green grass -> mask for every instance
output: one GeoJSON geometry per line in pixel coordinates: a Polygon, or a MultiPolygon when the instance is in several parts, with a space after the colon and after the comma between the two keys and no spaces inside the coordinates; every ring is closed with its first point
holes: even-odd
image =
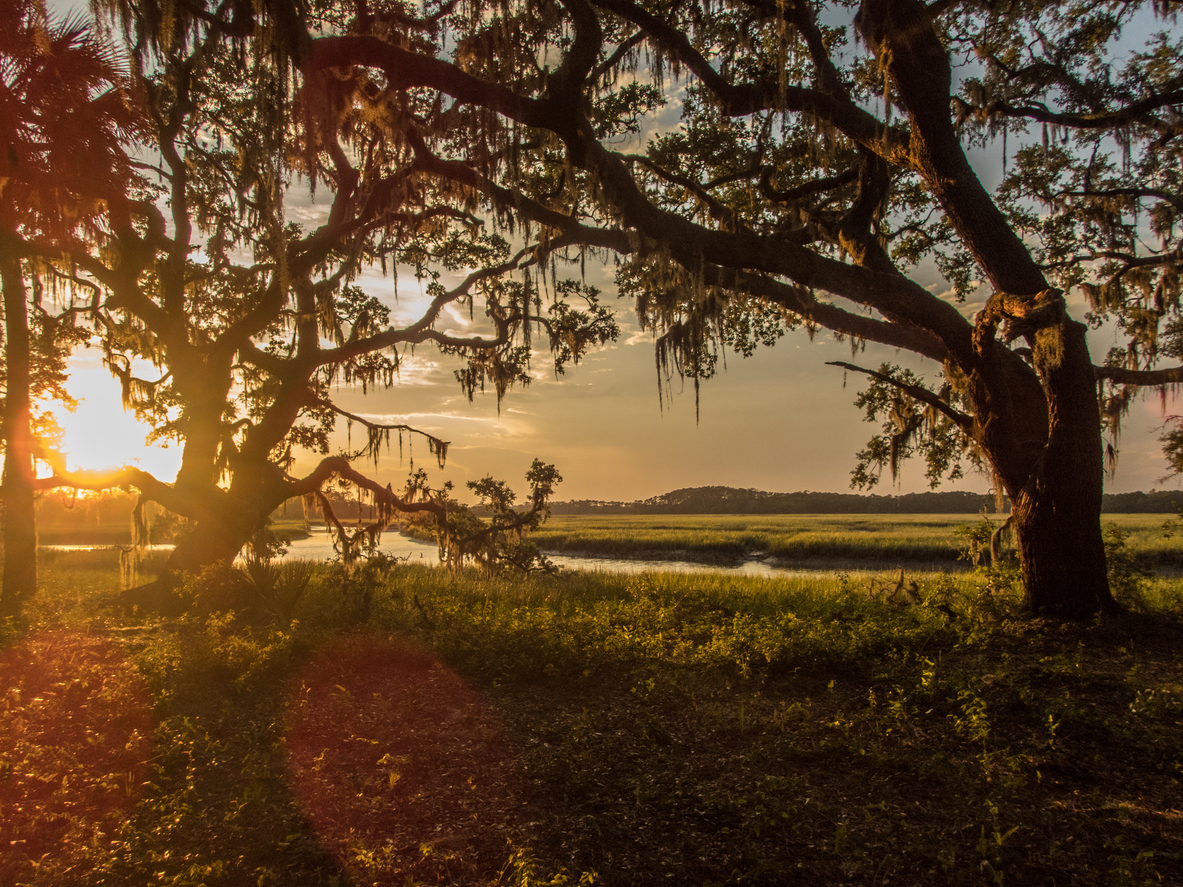
{"type": "Polygon", "coordinates": [[[1144,611],[1099,623],[1062,625],[1017,617],[1014,593],[983,574],[906,571],[915,593],[896,592],[898,571],[770,580],[687,573],[485,579],[408,566],[389,573],[322,568],[295,609],[296,620],[212,613],[167,622],[131,619],[120,611],[112,552],[58,553],[42,563],[45,586],[22,625],[10,625],[0,675],[8,694],[0,716],[0,791],[31,791],[70,841],[4,883],[57,884],[575,884],[766,884],[1134,884],[1183,882],[1183,655],[1183,590],[1178,580],[1160,578],[1143,584],[1144,611]],[[61,723],[86,724],[87,747],[140,748],[121,733],[143,722],[112,710],[140,695],[151,723],[150,748],[138,769],[106,773],[118,756],[99,759],[84,780],[70,780],[65,740],[49,755],[51,719],[43,712],[60,699],[61,723]],[[73,691],[69,671],[96,642],[111,644],[133,667],[73,691]],[[37,642],[35,660],[61,677],[43,687],[13,669],[14,654],[37,642]],[[116,818],[80,803],[116,786],[129,812],[116,818]]]}
{"type": "Polygon", "coordinates": [[[131,541],[131,529],[129,521],[123,525],[95,524],[81,526],[74,524],[65,525],[48,522],[39,522],[37,526],[39,545],[129,545],[131,541]]]}
{"type": "MultiPolygon", "coordinates": [[[[760,552],[788,564],[829,561],[947,565],[957,562],[960,545],[953,532],[959,527],[981,520],[970,515],[674,515],[670,516],[555,516],[531,537],[543,551],[622,557],[659,557],[732,561],[760,552]]],[[[1183,566],[1183,533],[1171,539],[1162,538],[1163,515],[1105,515],[1105,523],[1112,522],[1130,533],[1129,545],[1148,566],[1183,566]]]]}

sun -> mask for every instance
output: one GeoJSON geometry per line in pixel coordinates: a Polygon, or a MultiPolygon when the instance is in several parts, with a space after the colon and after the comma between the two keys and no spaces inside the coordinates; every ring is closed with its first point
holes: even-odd
{"type": "Polygon", "coordinates": [[[150,426],[136,419],[134,414],[123,409],[119,383],[96,359],[83,354],[72,357],[69,367],[69,392],[79,401],[75,412],[56,411],[56,420],[63,430],[62,446],[66,459],[67,471],[92,471],[134,465],[167,482],[174,479],[180,466],[181,456],[179,448],[147,444],[146,439],[151,430],[150,426]]]}

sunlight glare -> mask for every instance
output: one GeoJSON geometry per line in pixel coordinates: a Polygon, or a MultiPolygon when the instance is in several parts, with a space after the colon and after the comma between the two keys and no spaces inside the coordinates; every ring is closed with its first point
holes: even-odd
{"type": "Polygon", "coordinates": [[[123,409],[119,382],[94,358],[78,355],[71,360],[69,390],[79,401],[76,411],[71,413],[59,409],[57,419],[64,431],[63,443],[68,471],[97,470],[133,465],[151,473],[163,482],[173,481],[180,466],[181,452],[177,446],[147,445],[146,440],[150,427],[136,419],[134,414],[123,409]]]}

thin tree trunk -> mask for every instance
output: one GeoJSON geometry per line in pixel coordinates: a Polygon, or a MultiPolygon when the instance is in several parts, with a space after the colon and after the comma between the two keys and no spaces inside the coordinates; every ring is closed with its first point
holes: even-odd
{"type": "Polygon", "coordinates": [[[3,586],[0,592],[0,606],[10,613],[35,594],[37,585],[33,450],[30,411],[30,353],[26,293],[20,259],[0,245],[0,284],[3,288],[6,340],[5,354],[7,379],[4,416],[5,450],[2,490],[5,513],[3,586]]]}

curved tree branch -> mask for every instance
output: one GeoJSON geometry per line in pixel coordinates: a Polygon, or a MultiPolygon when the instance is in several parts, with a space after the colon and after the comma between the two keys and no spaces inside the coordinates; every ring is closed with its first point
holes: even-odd
{"type": "Polygon", "coordinates": [[[932,407],[950,419],[959,427],[968,433],[973,431],[974,422],[973,417],[954,408],[940,398],[938,394],[922,386],[914,385],[902,382],[886,374],[841,361],[831,361],[826,364],[839,367],[852,371],[861,373],[899,389],[911,397],[932,407]]]}

